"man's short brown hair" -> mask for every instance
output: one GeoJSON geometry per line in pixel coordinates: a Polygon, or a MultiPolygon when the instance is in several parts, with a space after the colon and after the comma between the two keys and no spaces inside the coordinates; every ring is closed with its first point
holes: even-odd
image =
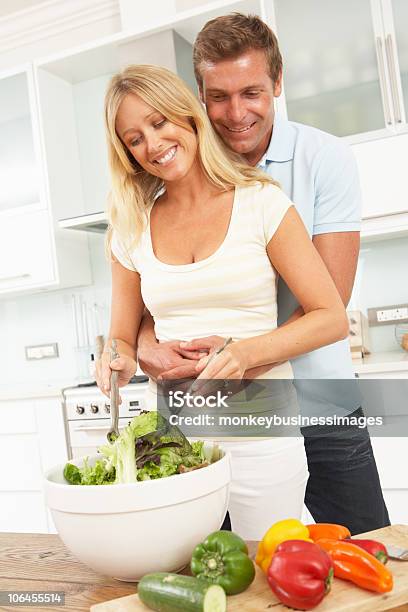
{"type": "Polygon", "coordinates": [[[264,51],[271,79],[275,83],[279,78],[282,68],[282,59],[276,37],[270,28],[256,15],[245,15],[241,13],[234,13],[218,17],[207,22],[197,36],[193,50],[193,61],[195,76],[198,84],[201,89],[203,81],[200,69],[203,62],[216,63],[223,60],[236,58],[250,50],[255,49],[264,51]]]}

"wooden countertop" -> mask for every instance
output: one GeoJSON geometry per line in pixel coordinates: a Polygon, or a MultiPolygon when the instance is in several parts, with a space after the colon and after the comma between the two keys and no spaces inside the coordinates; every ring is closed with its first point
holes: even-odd
{"type": "MultiPolygon", "coordinates": [[[[96,573],[78,561],[63,544],[58,535],[42,534],[0,533],[0,591],[65,591],[65,606],[47,606],[43,608],[50,612],[56,610],[81,612],[85,611],[89,612],[90,606],[113,598],[136,593],[136,585],[115,580],[96,573]]],[[[38,607],[4,606],[0,610],[38,610],[38,607]]]]}
{"type": "MultiPolygon", "coordinates": [[[[41,609],[49,612],[58,610],[63,611],[88,612],[91,606],[98,603],[136,593],[136,584],[121,582],[96,573],[75,559],[67,549],[57,535],[40,534],[0,533],[0,591],[65,591],[65,606],[46,605],[41,609]]],[[[10,606],[2,605],[0,610],[40,610],[40,607],[10,606]]],[[[408,612],[408,604],[393,609],[401,612],[408,612]]],[[[256,542],[247,542],[251,553],[256,550],[256,542]]]]}
{"type": "MultiPolygon", "coordinates": [[[[57,610],[62,611],[89,612],[90,606],[112,599],[134,594],[137,590],[136,583],[126,583],[98,574],[77,560],[64,545],[58,535],[44,534],[0,533],[0,591],[65,591],[65,606],[46,605],[43,609],[49,612],[57,610]]],[[[37,607],[28,607],[20,606],[0,606],[0,610],[28,610],[32,611],[41,609],[37,607]]],[[[247,543],[251,552],[255,551],[257,543],[247,543]]]]}

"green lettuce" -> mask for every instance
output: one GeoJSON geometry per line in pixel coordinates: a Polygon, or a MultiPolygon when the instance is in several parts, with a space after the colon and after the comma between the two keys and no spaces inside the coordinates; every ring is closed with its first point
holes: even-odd
{"type": "Polygon", "coordinates": [[[211,462],[204,452],[204,445],[202,441],[190,443],[181,431],[176,426],[172,426],[156,411],[144,412],[132,419],[112,444],[107,444],[97,449],[102,456],[91,466],[86,458],[81,469],[68,462],[64,469],[64,477],[70,484],[83,485],[90,485],[132,483],[139,481],[161,478],[207,465],[211,462]]]}

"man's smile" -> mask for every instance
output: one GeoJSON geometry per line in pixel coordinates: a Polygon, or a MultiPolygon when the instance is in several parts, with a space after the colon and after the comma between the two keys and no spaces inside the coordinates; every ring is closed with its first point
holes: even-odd
{"type": "Polygon", "coordinates": [[[256,121],[241,127],[232,127],[225,125],[224,124],[224,128],[233,133],[243,133],[247,132],[255,125],[256,121]]]}

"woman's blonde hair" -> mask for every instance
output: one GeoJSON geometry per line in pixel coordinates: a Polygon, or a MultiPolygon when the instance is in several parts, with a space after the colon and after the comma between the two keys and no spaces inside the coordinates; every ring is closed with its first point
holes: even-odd
{"type": "Polygon", "coordinates": [[[238,186],[244,186],[258,183],[276,183],[273,179],[255,167],[247,166],[239,155],[229,150],[214,131],[204,109],[199,101],[183,80],[167,69],[151,65],[130,65],[112,78],[108,87],[105,99],[105,124],[112,186],[108,204],[108,213],[110,228],[107,237],[107,249],[110,253],[110,243],[113,228],[128,250],[137,243],[146,223],[146,212],[162,189],[164,185],[162,180],[144,170],[136,161],[119,137],[116,130],[116,118],[121,103],[128,94],[136,94],[146,103],[153,107],[168,120],[185,128],[187,122],[196,131],[198,142],[198,155],[203,171],[213,185],[223,190],[238,186]]]}

